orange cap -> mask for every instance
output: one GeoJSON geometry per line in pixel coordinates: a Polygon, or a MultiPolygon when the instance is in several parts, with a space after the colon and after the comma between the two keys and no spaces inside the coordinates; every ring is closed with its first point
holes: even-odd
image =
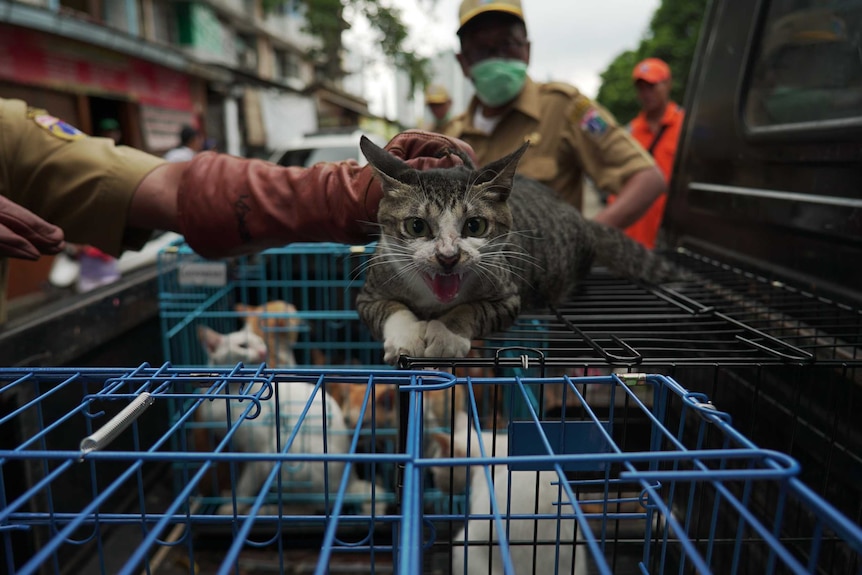
{"type": "Polygon", "coordinates": [[[642,80],[652,84],[671,79],[671,72],[669,66],[663,60],[656,58],[647,58],[637,64],[634,68],[632,74],[633,81],[642,80]]]}

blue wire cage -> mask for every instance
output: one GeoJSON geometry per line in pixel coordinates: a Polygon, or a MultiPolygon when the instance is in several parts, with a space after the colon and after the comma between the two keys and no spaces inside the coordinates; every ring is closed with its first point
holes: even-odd
{"type": "MultiPolygon", "coordinates": [[[[334,243],[297,243],[252,255],[220,260],[207,260],[198,255],[181,240],[159,252],[159,302],[164,358],[177,366],[207,365],[207,357],[197,335],[197,327],[203,325],[222,333],[239,330],[252,315],[260,321],[263,335],[270,347],[277,347],[294,338],[296,343],[290,343],[297,365],[360,366],[384,369],[381,347],[359,320],[354,304],[356,295],[364,284],[364,273],[375,244],[354,246],[334,243]],[[265,303],[284,302],[294,305],[295,311],[260,309],[265,303]],[[239,310],[238,304],[254,307],[239,310]]],[[[269,367],[294,367],[271,363],[269,367]]]]}
{"type": "Polygon", "coordinates": [[[862,568],[862,530],[798,481],[799,464],[783,453],[759,448],[733,428],[730,416],[667,376],[637,374],[576,378],[459,378],[443,372],[386,370],[275,370],[264,367],[184,368],[180,367],[0,369],[0,396],[10,401],[0,421],[0,535],[3,541],[3,569],[9,573],[241,573],[253,571],[293,573],[306,564],[309,572],[424,573],[859,573],[862,568]],[[426,425],[432,394],[462,389],[467,399],[447,442],[426,425]],[[379,393],[394,388],[399,416],[397,451],[378,450],[375,438],[379,393]],[[338,425],[328,391],[338,384],[356,387],[364,396],[355,425],[338,425]],[[485,390],[524,404],[522,413],[502,424],[486,425],[478,402],[485,390]],[[286,475],[304,468],[318,467],[323,496],[317,499],[283,491],[286,475]],[[192,442],[201,413],[223,413],[215,449],[196,450],[192,442]],[[562,413],[551,416],[532,406],[530,389],[557,385],[565,398],[562,413]],[[216,510],[206,497],[210,478],[223,470],[230,476],[228,505],[216,510]],[[467,502],[462,508],[427,506],[426,487],[430,483],[467,502]],[[260,424],[273,438],[272,448],[239,449],[260,424]],[[280,412],[286,395],[300,388],[307,390],[305,403],[280,412]],[[355,499],[351,485],[359,480],[370,486],[371,506],[355,499]],[[237,493],[242,476],[251,468],[259,470],[252,492],[237,493]],[[314,450],[301,441],[305,426],[320,430],[314,450]]]}

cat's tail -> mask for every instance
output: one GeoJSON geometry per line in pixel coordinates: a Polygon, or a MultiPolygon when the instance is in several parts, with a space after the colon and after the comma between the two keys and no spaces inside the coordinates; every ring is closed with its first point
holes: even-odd
{"type": "Polygon", "coordinates": [[[656,284],[687,280],[688,274],[669,260],[625,235],[621,230],[591,221],[587,221],[595,239],[595,261],[617,274],[630,279],[642,280],[656,284]]]}

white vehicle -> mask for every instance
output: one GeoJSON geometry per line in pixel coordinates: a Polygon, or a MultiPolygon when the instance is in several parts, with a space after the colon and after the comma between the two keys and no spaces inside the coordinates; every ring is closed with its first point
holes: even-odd
{"type": "Polygon", "coordinates": [[[299,139],[288,149],[277,150],[269,157],[269,161],[284,166],[310,166],[319,162],[340,161],[350,159],[356,160],[361,166],[367,162],[359,148],[360,137],[364,134],[380,146],[384,146],[388,141],[378,135],[356,129],[348,132],[324,132],[307,135],[299,139]]]}

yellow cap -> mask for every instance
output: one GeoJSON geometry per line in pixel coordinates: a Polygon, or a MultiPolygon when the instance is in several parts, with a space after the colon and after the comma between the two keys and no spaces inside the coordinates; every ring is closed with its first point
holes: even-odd
{"type": "Polygon", "coordinates": [[[523,9],[520,0],[463,0],[459,9],[459,30],[470,20],[483,13],[494,11],[508,13],[513,15],[524,21],[523,9]]]}
{"type": "Polygon", "coordinates": [[[444,86],[437,84],[432,84],[427,87],[425,93],[425,100],[427,104],[438,104],[450,101],[450,97],[448,92],[444,86]]]}

